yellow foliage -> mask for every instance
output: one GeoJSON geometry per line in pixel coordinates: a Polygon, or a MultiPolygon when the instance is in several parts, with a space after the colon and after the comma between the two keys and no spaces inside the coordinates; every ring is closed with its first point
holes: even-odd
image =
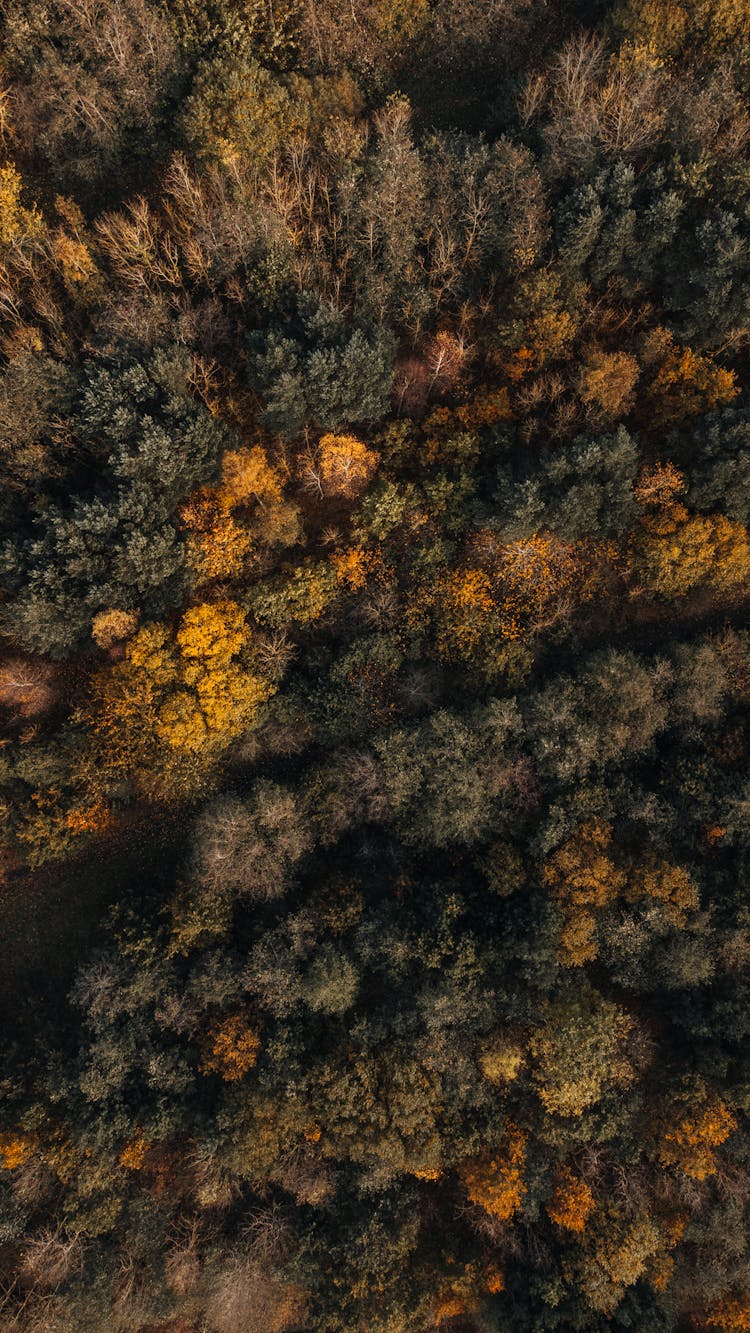
{"type": "Polygon", "coordinates": [[[353,436],[326,434],[319,440],[318,451],[319,484],[323,494],[352,499],[367,486],[380,461],[380,455],[353,436]]]}
{"type": "Polygon", "coordinates": [[[695,910],[699,904],[698,886],[685,869],[665,863],[660,864],[641,870],[637,869],[628,889],[627,896],[629,901],[636,901],[644,898],[650,898],[663,904],[669,920],[676,926],[681,928],[685,925],[688,912],[695,910]]]}
{"type": "Polygon", "coordinates": [[[689,515],[681,505],[674,505],[655,519],[644,521],[634,547],[635,561],[634,567],[647,592],[668,598],[682,596],[701,583],[720,588],[730,588],[744,582],[750,574],[750,539],[744,526],[721,515],[689,515]]]}
{"type": "Polygon", "coordinates": [[[86,245],[82,241],[62,233],[56,236],[53,243],[53,253],[65,279],[73,283],[82,283],[89,279],[96,270],[94,261],[86,245]]]}
{"type": "Polygon", "coordinates": [[[27,209],[21,205],[20,198],[23,186],[20,174],[12,163],[7,163],[0,168],[0,244],[8,246],[41,236],[43,229],[43,219],[36,208],[27,209]]]}
{"type": "Polygon", "coordinates": [[[737,1128],[737,1121],[721,1099],[717,1098],[706,1105],[694,1116],[687,1116],[664,1134],[659,1155],[662,1164],[676,1166],[693,1179],[702,1180],[714,1174],[719,1166],[714,1149],[722,1145],[737,1128]]]}
{"type": "Polygon", "coordinates": [[[568,1168],[564,1166],[559,1173],[557,1183],[553,1194],[546,1206],[546,1210],[552,1222],[563,1229],[579,1233],[584,1231],[588,1220],[595,1207],[594,1197],[588,1185],[568,1168]]]}
{"type": "Polygon", "coordinates": [[[254,500],[263,507],[281,502],[282,496],[282,487],[278,472],[269,463],[265,450],[258,445],[250,449],[225,452],[222,461],[222,478],[220,490],[221,497],[232,506],[242,505],[254,500]]]}
{"type": "Polygon", "coordinates": [[[220,664],[228,661],[239,652],[246,640],[246,614],[238,604],[230,601],[207,603],[191,608],[184,613],[177,635],[177,643],[183,657],[190,660],[220,664]]]}
{"type": "Polygon", "coordinates": [[[222,459],[222,482],[217,488],[200,488],[181,503],[179,514],[182,525],[189,530],[188,550],[198,586],[213,580],[235,579],[242,574],[248,556],[258,545],[287,546],[295,544],[300,536],[299,513],[296,505],[284,499],[280,473],[269,463],[265,450],[258,445],[250,449],[228,451],[222,459]],[[234,512],[237,508],[243,511],[239,519],[234,512]]]}
{"type": "Polygon", "coordinates": [[[158,771],[171,754],[202,755],[208,762],[254,721],[258,707],[274,692],[274,685],[247,669],[239,659],[251,640],[244,610],[235,602],[223,601],[188,608],[174,636],[165,625],[145,625],[126,646],[125,660],[95,675],[89,712],[94,734],[99,738],[102,764],[107,769],[158,771]]]}
{"type": "Polygon", "coordinates": [[[520,1072],[524,1062],[524,1055],[521,1047],[501,1034],[498,1034],[483,1041],[479,1054],[479,1064],[485,1078],[493,1084],[509,1083],[514,1081],[520,1072]]]}
{"type": "Polygon", "coordinates": [[[468,1160],[459,1166],[459,1176],[470,1201],[500,1220],[509,1220],[518,1209],[525,1190],[522,1173],[525,1162],[527,1134],[517,1126],[509,1125],[499,1148],[495,1152],[468,1160]]]}
{"type": "Polygon", "coordinates": [[[203,1074],[217,1073],[226,1082],[240,1081],[255,1064],[260,1046],[259,1036],[247,1023],[242,1014],[233,1014],[222,1019],[210,1029],[200,1067],[203,1074]]]}

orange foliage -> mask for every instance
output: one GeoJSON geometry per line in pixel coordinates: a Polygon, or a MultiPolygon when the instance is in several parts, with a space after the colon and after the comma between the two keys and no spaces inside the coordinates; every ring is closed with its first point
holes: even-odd
{"type": "Polygon", "coordinates": [[[426,1167],[413,1170],[411,1173],[417,1179],[428,1182],[433,1182],[439,1179],[441,1174],[440,1170],[435,1167],[426,1167]]]}
{"type": "Polygon", "coordinates": [[[119,1156],[119,1164],[129,1170],[138,1171],[142,1169],[151,1146],[150,1142],[145,1137],[139,1130],[135,1137],[124,1144],[119,1156]]]}
{"type": "Polygon", "coordinates": [[[550,533],[537,533],[526,539],[503,544],[492,531],[480,531],[474,539],[471,551],[477,565],[451,570],[435,590],[439,651],[447,658],[473,659],[481,650],[488,650],[499,641],[513,642],[535,632],[558,617],[572,601],[589,595],[587,557],[581,544],[565,543],[550,533]]]}
{"type": "Polygon", "coordinates": [[[538,628],[549,616],[558,603],[561,595],[581,586],[585,574],[581,546],[564,542],[550,533],[540,533],[527,538],[510,543],[501,550],[497,573],[501,586],[505,638],[517,637],[515,627],[538,628]]]}
{"type": "Polygon", "coordinates": [[[588,1185],[567,1167],[563,1167],[558,1175],[558,1180],[553,1194],[546,1206],[546,1210],[552,1222],[563,1229],[579,1233],[584,1231],[588,1220],[595,1207],[594,1197],[588,1185]]]}
{"type": "Polygon", "coordinates": [[[726,836],[727,828],[723,826],[711,825],[705,830],[704,835],[706,843],[710,846],[714,846],[726,836]]]}
{"type": "Polygon", "coordinates": [[[702,1180],[714,1174],[719,1166],[714,1149],[722,1145],[737,1127],[737,1120],[719,1098],[707,1104],[696,1116],[686,1117],[664,1135],[659,1156],[664,1165],[679,1167],[685,1174],[696,1180],[702,1180]]]}
{"type": "Polygon", "coordinates": [[[668,460],[665,464],[658,462],[643,469],[634,487],[634,494],[639,504],[645,508],[654,506],[661,507],[671,505],[677,495],[685,490],[685,480],[683,474],[668,460]]]}
{"type": "Polygon", "coordinates": [[[486,1287],[487,1291],[491,1294],[499,1294],[505,1290],[505,1276],[501,1269],[493,1268],[487,1270],[485,1277],[486,1287]]]}
{"type": "Polygon", "coordinates": [[[381,565],[377,552],[369,551],[362,547],[350,547],[334,555],[333,563],[337,578],[339,583],[345,583],[353,591],[359,590],[365,586],[369,577],[381,565]]]}
{"type": "Polygon", "coordinates": [[[67,812],[65,821],[68,829],[74,834],[98,833],[103,831],[111,824],[112,816],[110,808],[103,801],[96,801],[89,805],[75,806],[67,812]]]}
{"type": "Polygon", "coordinates": [[[527,1134],[517,1126],[510,1125],[498,1150],[463,1163],[459,1169],[459,1175],[470,1201],[479,1206],[492,1216],[501,1220],[508,1220],[518,1210],[525,1188],[521,1174],[525,1163],[527,1134]]]}
{"type": "Polygon", "coordinates": [[[449,1292],[438,1298],[433,1315],[434,1323],[438,1325],[468,1312],[465,1300],[460,1296],[449,1292]]]}
{"type": "Polygon", "coordinates": [[[669,920],[680,929],[685,925],[688,912],[696,909],[699,904],[698,886],[685,869],[665,862],[643,868],[637,867],[628,888],[627,896],[629,901],[637,901],[645,897],[650,898],[662,904],[669,920]]]}
{"type": "Polygon", "coordinates": [[[644,421],[652,429],[663,428],[732,401],[740,391],[734,372],[718,367],[711,357],[698,354],[688,347],[680,347],[669,332],[662,328],[657,328],[650,334],[646,344],[645,358],[659,367],[649,387],[643,410],[644,421]]]}
{"type": "Polygon", "coordinates": [[[7,1170],[13,1170],[25,1164],[33,1154],[34,1148],[34,1141],[30,1136],[22,1133],[6,1132],[0,1134],[0,1165],[7,1170]]]}
{"type": "Polygon", "coordinates": [[[472,398],[455,408],[452,415],[462,430],[471,431],[493,426],[503,421],[511,419],[512,415],[507,388],[497,389],[482,389],[475,393],[472,398]]]}
{"type": "Polygon", "coordinates": [[[750,1296],[739,1298],[727,1298],[705,1316],[705,1325],[711,1328],[717,1328],[726,1333],[742,1333],[750,1329],[750,1296]]]}
{"type": "Polygon", "coordinates": [[[255,1065],[260,1047],[259,1035],[247,1024],[242,1014],[232,1014],[222,1019],[210,1029],[200,1067],[203,1074],[218,1073],[225,1082],[239,1081],[255,1065]]]}
{"type": "Polygon", "coordinates": [[[568,840],[545,862],[542,872],[542,879],[558,901],[569,905],[600,907],[612,902],[624,886],[626,876],[618,870],[608,854],[612,839],[611,825],[597,821],[592,821],[578,825],[574,835],[568,840]]]}

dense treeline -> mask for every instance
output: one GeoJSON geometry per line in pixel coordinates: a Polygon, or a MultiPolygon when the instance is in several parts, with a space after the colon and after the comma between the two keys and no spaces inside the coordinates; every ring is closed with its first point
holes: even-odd
{"type": "Polygon", "coordinates": [[[63,901],[47,932],[94,910],[80,885],[117,870],[94,944],[70,958],[71,985],[0,987],[9,1030],[0,1079],[0,1325],[33,1333],[383,1333],[750,1329],[750,784],[750,397],[750,12],[742,0],[460,0],[4,0],[0,94],[0,776],[0,919],[58,875],[63,901]],[[139,851],[155,826],[172,834],[160,871],[139,851]]]}

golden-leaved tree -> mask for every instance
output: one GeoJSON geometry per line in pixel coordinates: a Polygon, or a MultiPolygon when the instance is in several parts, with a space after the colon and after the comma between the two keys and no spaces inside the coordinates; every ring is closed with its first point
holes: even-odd
{"type": "Polygon", "coordinates": [[[255,723],[261,705],[274,693],[274,685],[263,677],[253,660],[253,638],[244,610],[233,601],[200,604],[185,611],[175,632],[163,623],[144,625],[127,645],[124,660],[99,671],[92,680],[91,697],[84,716],[96,740],[83,775],[94,786],[130,779],[141,789],[164,797],[185,795],[200,789],[228,744],[255,723]]]}

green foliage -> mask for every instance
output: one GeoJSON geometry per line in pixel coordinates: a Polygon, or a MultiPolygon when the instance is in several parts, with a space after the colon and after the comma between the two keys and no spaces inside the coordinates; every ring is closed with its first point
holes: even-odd
{"type": "Polygon", "coordinates": [[[174,515],[179,501],[192,487],[215,476],[221,447],[228,442],[228,432],[191,399],[187,385],[188,363],[182,354],[157,352],[149,365],[135,364],[122,369],[93,368],[82,385],[72,425],[86,446],[97,483],[87,493],[49,502],[34,521],[31,538],[22,531],[5,545],[2,554],[5,585],[10,595],[3,610],[5,626],[29,649],[58,656],[87,644],[94,615],[113,606],[155,616],[179,601],[184,584],[185,556],[174,515]]]}

